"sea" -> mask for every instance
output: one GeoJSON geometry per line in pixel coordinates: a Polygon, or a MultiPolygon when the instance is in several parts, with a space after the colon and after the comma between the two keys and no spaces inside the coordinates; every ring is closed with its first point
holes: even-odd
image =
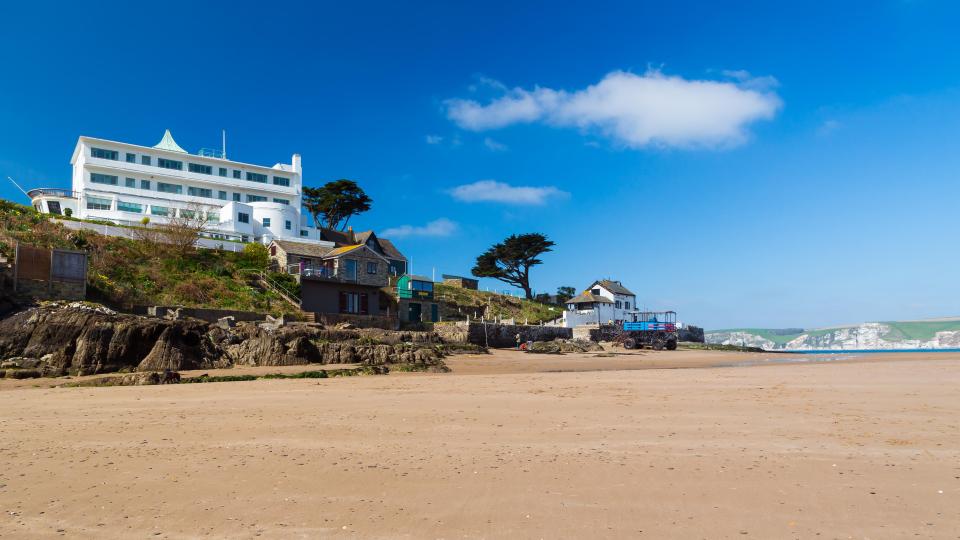
{"type": "Polygon", "coordinates": [[[914,348],[910,349],[855,349],[833,350],[779,350],[775,352],[781,352],[797,354],[837,354],[892,353],[941,353],[960,352],[960,348],[943,348],[935,349],[914,348]]]}

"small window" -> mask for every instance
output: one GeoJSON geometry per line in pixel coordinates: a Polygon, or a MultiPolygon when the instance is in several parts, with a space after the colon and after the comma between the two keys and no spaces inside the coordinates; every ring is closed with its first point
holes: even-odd
{"type": "Polygon", "coordinates": [[[629,310],[630,308],[630,302],[624,302],[624,308],[625,310],[629,310]]]}
{"type": "Polygon", "coordinates": [[[62,215],[62,212],[60,204],[58,201],[47,201],[48,212],[51,214],[62,215]]]}
{"type": "Polygon", "coordinates": [[[239,193],[233,193],[233,201],[238,202],[242,201],[241,200],[241,194],[239,193]]]}
{"type": "Polygon", "coordinates": [[[276,203],[284,204],[285,205],[289,205],[289,200],[285,199],[275,198],[273,198],[273,202],[276,203]]]}
{"type": "Polygon", "coordinates": [[[131,188],[135,188],[136,186],[136,180],[133,178],[128,178],[130,177],[126,178],[125,179],[125,187],[131,188]]]}
{"type": "Polygon", "coordinates": [[[91,157],[103,159],[114,160],[118,160],[118,152],[111,150],[96,148],[91,148],[91,157]]]}
{"type": "Polygon", "coordinates": [[[238,222],[243,223],[249,223],[249,214],[241,212],[239,212],[237,218],[238,222]]]}
{"type": "Polygon", "coordinates": [[[277,250],[277,246],[275,245],[271,245],[270,248],[270,256],[276,256],[277,250]]]}
{"type": "Polygon", "coordinates": [[[118,186],[118,177],[116,176],[97,173],[90,173],[90,182],[95,183],[118,186]]]}
{"type": "Polygon", "coordinates": [[[261,183],[267,183],[267,175],[258,173],[248,172],[246,174],[246,180],[261,183]]]}
{"type": "Polygon", "coordinates": [[[255,195],[252,195],[248,194],[247,197],[247,202],[262,202],[267,200],[267,197],[255,195]]]}
{"type": "Polygon", "coordinates": [[[273,179],[273,184],[276,185],[289,187],[290,183],[290,179],[285,177],[274,176],[273,179]]]}
{"type": "Polygon", "coordinates": [[[291,230],[292,228],[292,224],[290,220],[286,220],[285,223],[285,229],[287,230],[291,230]]]}
{"type": "Polygon", "coordinates": [[[167,217],[170,213],[169,208],[160,206],[155,206],[151,205],[150,209],[150,213],[153,215],[167,217]]]}
{"type": "Polygon", "coordinates": [[[241,177],[241,171],[239,170],[233,170],[233,178],[236,179],[240,179],[241,177]]]}
{"type": "Polygon", "coordinates": [[[371,261],[367,262],[367,273],[370,274],[377,274],[378,272],[378,263],[374,261],[371,261]]]}
{"type": "Polygon", "coordinates": [[[158,167],[169,169],[178,170],[182,170],[182,162],[163,158],[158,158],[157,163],[158,167]]]}
{"type": "Polygon", "coordinates": [[[141,164],[146,165],[151,165],[151,157],[146,155],[142,155],[144,156],[141,156],[141,164]]]}
{"type": "Polygon", "coordinates": [[[219,222],[219,212],[214,211],[210,211],[208,212],[207,213],[207,218],[208,222],[214,224],[218,224],[219,222]]]}
{"type": "Polygon", "coordinates": [[[196,212],[192,210],[182,209],[180,209],[179,212],[180,217],[188,219],[192,219],[196,216],[196,212]]]}
{"type": "Polygon", "coordinates": [[[615,308],[617,309],[621,309],[622,306],[621,301],[617,300],[616,302],[615,300],[615,308]]]}
{"type": "Polygon", "coordinates": [[[218,175],[221,177],[227,177],[227,169],[222,167],[218,169],[218,175]]]}
{"type": "Polygon", "coordinates": [[[308,230],[300,230],[300,236],[303,237],[308,237],[309,233],[308,230]]]}
{"type": "Polygon", "coordinates": [[[203,174],[212,175],[212,168],[211,166],[192,163],[188,163],[188,168],[189,172],[191,172],[203,174]]]}
{"type": "Polygon", "coordinates": [[[178,194],[182,194],[182,186],[173,184],[158,182],[157,187],[157,191],[167,193],[178,194]]]}
{"type": "Polygon", "coordinates": [[[150,181],[148,180],[141,180],[140,183],[140,188],[144,190],[150,190],[150,181]]]}
{"type": "Polygon", "coordinates": [[[262,219],[262,223],[263,227],[270,227],[271,225],[271,218],[266,217],[262,219]]]}
{"type": "Polygon", "coordinates": [[[94,197],[87,197],[87,209],[96,210],[110,210],[112,206],[112,202],[111,199],[94,197]]]}
{"type": "Polygon", "coordinates": [[[126,162],[131,163],[136,163],[136,154],[132,153],[126,153],[126,162]]]}
{"type": "Polygon", "coordinates": [[[600,295],[601,291],[599,288],[596,288],[591,290],[591,294],[594,295],[600,295]]]}

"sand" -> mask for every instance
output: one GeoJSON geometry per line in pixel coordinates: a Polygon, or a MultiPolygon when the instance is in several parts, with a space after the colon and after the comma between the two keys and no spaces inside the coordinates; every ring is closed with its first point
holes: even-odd
{"type": "Polygon", "coordinates": [[[539,356],[503,352],[487,357],[452,358],[452,375],[407,374],[315,380],[276,380],[173,386],[89,388],[8,388],[0,393],[0,537],[265,538],[365,537],[396,538],[960,538],[960,355],[875,355],[844,363],[799,359],[804,363],[783,363],[784,356],[680,351],[616,357],[585,355],[539,356]]]}

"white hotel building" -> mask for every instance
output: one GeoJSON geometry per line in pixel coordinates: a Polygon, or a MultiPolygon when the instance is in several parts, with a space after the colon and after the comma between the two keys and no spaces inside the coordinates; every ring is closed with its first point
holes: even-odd
{"type": "Polygon", "coordinates": [[[211,238],[268,243],[274,239],[327,243],[319,239],[319,233],[301,213],[302,187],[301,156],[294,153],[290,164],[278,164],[268,167],[226,160],[218,151],[202,150],[196,155],[190,154],[178,145],[167,130],[159,144],[149,147],[82,136],[78,140],[71,161],[73,167],[72,191],[57,189],[35,189],[28,193],[35,208],[41,212],[64,215],[69,207],[74,218],[106,220],[123,225],[140,225],[146,216],[151,223],[163,223],[175,215],[190,216],[189,212],[204,211],[208,218],[206,235],[211,238]]]}

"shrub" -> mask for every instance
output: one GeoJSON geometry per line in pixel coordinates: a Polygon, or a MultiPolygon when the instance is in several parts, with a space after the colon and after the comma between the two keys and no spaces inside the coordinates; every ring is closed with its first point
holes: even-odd
{"type": "Polygon", "coordinates": [[[238,266],[244,268],[255,269],[263,271],[269,267],[271,262],[268,249],[263,245],[259,243],[250,243],[245,245],[238,262],[238,266]]]}

